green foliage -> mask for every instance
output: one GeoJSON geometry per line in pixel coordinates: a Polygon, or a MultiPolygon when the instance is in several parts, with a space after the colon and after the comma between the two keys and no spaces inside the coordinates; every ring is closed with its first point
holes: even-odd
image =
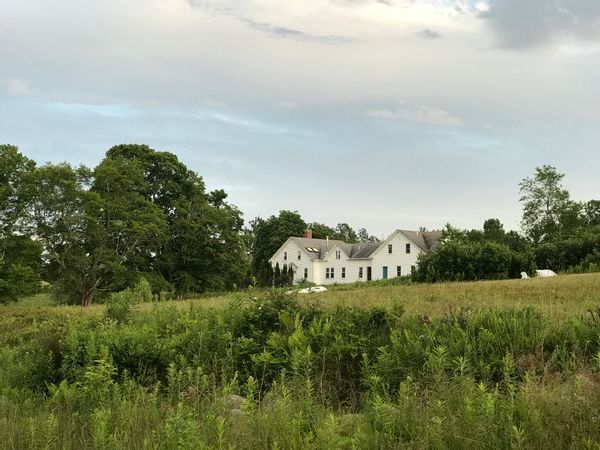
{"type": "MultiPolygon", "coordinates": [[[[237,295],[238,300],[219,311],[193,308],[182,312],[163,302],[144,313],[130,311],[127,321],[101,320],[74,315],[67,320],[41,320],[15,331],[9,341],[4,334],[0,354],[0,436],[15,448],[436,448],[580,448],[600,442],[600,432],[593,422],[600,413],[600,381],[598,367],[600,332],[596,316],[576,318],[553,326],[536,310],[461,310],[433,319],[405,315],[402,308],[365,309],[342,306],[331,308],[303,302],[274,289],[255,298],[237,295]],[[230,398],[234,392],[244,397],[230,398]]],[[[135,287],[110,297],[132,303],[151,299],[150,284],[142,280],[135,287]]]]}
{"type": "Polygon", "coordinates": [[[74,168],[67,164],[48,164],[36,168],[34,163],[19,153],[16,147],[4,145],[0,147],[0,284],[4,283],[2,302],[26,293],[21,287],[41,277],[52,284],[56,298],[62,302],[90,305],[96,296],[102,296],[130,287],[141,274],[149,279],[157,296],[163,291],[174,290],[178,297],[188,292],[221,291],[247,284],[248,260],[241,211],[226,202],[227,195],[222,189],[207,193],[201,177],[189,170],[172,153],[155,151],[144,145],[122,145],[111,148],[102,162],[92,170],[85,167],[74,168]],[[11,243],[34,234],[43,251],[43,259],[31,257],[26,263],[14,261],[20,253],[11,243]]]}
{"type": "Polygon", "coordinates": [[[0,303],[15,301],[22,297],[33,294],[39,290],[39,282],[41,267],[41,246],[29,237],[32,230],[30,221],[31,211],[30,207],[33,188],[33,173],[35,169],[35,163],[20,153],[16,147],[8,145],[0,145],[0,303]]]}
{"type": "Polygon", "coordinates": [[[157,250],[140,254],[140,264],[146,272],[154,268],[169,285],[173,286],[178,297],[188,292],[223,291],[244,283],[247,271],[246,243],[242,234],[243,222],[240,211],[234,206],[226,202],[227,195],[222,189],[207,193],[202,178],[190,170],[172,153],[156,151],[144,145],[127,144],[111,147],[104,162],[125,160],[139,165],[143,183],[138,183],[146,200],[162,211],[162,215],[166,223],[165,231],[167,239],[159,244],[157,250]]]}
{"type": "Polygon", "coordinates": [[[150,302],[153,298],[152,290],[150,284],[145,278],[141,278],[134,286],[117,293],[113,293],[109,298],[107,302],[106,317],[121,322],[127,322],[131,316],[131,307],[136,304],[146,302],[150,302]]]}
{"type": "Polygon", "coordinates": [[[20,153],[17,147],[9,145],[0,145],[0,239],[3,240],[17,232],[24,232],[28,231],[29,225],[28,217],[30,213],[29,206],[32,193],[32,175],[35,168],[35,163],[31,160],[20,153]]]}
{"type": "Polygon", "coordinates": [[[38,293],[40,289],[41,257],[42,249],[40,243],[35,241],[24,235],[12,235],[3,239],[0,243],[0,248],[2,248],[2,256],[0,259],[0,303],[7,303],[12,301],[16,301],[20,298],[38,293]]]}
{"type": "Polygon", "coordinates": [[[260,274],[262,269],[264,272],[264,265],[287,239],[292,236],[301,237],[308,226],[297,212],[287,211],[280,211],[278,216],[272,216],[266,219],[257,218],[250,223],[252,238],[251,252],[253,273],[260,274]]]}
{"type": "Polygon", "coordinates": [[[469,281],[485,279],[506,279],[510,277],[516,277],[523,271],[531,273],[532,269],[532,258],[531,254],[513,252],[504,244],[491,241],[475,242],[454,237],[440,244],[435,251],[425,254],[421,254],[419,258],[418,270],[414,277],[416,281],[436,282],[441,281],[469,281]]]}
{"type": "Polygon", "coordinates": [[[545,165],[536,168],[534,176],[523,179],[520,184],[521,201],[523,205],[523,212],[522,225],[529,238],[536,243],[549,241],[561,233],[569,232],[578,226],[579,220],[579,214],[580,206],[570,200],[570,194],[561,184],[564,174],[558,173],[555,167],[545,165]]]}
{"type": "Polygon", "coordinates": [[[12,301],[16,301],[20,298],[31,295],[39,291],[40,284],[38,276],[30,267],[16,264],[9,265],[3,264],[0,267],[0,302],[5,304],[12,301]]]}

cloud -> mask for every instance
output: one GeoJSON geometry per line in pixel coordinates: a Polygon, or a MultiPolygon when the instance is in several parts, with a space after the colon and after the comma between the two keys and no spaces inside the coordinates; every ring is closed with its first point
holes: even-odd
{"type": "Polygon", "coordinates": [[[441,126],[459,126],[463,124],[462,120],[437,106],[428,106],[424,105],[412,106],[408,106],[402,104],[394,108],[388,109],[368,110],[366,114],[371,117],[377,119],[397,120],[413,122],[423,124],[441,126]]]}
{"type": "Polygon", "coordinates": [[[248,19],[241,19],[252,28],[265,33],[274,37],[320,42],[330,44],[340,44],[356,42],[358,40],[352,37],[332,35],[321,35],[309,33],[299,30],[280,26],[263,22],[258,22],[248,19]]]}
{"type": "Polygon", "coordinates": [[[434,40],[442,38],[442,37],[441,33],[437,32],[437,31],[427,28],[422,30],[417,33],[418,36],[424,39],[430,40],[434,40]]]}
{"type": "MultiPolygon", "coordinates": [[[[250,18],[236,6],[236,3],[230,3],[226,1],[202,0],[187,0],[192,7],[213,15],[224,15],[233,17],[248,25],[252,29],[259,31],[276,38],[299,40],[317,42],[327,44],[341,44],[350,43],[358,41],[356,38],[347,36],[318,34],[308,32],[301,30],[250,18]]],[[[377,0],[384,3],[388,0],[377,0]]]]}
{"type": "Polygon", "coordinates": [[[600,2],[593,0],[489,0],[487,11],[483,10],[479,15],[491,28],[499,40],[501,46],[511,48],[527,48],[545,45],[571,38],[595,41],[600,41],[600,2]]]}
{"type": "Polygon", "coordinates": [[[0,84],[8,95],[17,97],[30,95],[33,91],[31,87],[27,81],[22,79],[16,78],[10,78],[8,79],[0,80],[0,84]]]}

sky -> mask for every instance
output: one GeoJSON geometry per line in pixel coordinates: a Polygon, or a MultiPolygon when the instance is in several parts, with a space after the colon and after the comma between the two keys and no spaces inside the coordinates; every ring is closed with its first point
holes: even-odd
{"type": "Polygon", "coordinates": [[[546,163],[565,173],[564,184],[577,201],[600,197],[600,2],[593,0],[135,0],[0,0],[0,143],[10,143],[38,162],[65,162],[95,166],[111,146],[123,143],[144,143],[157,150],[171,151],[205,179],[208,189],[224,188],[248,221],[257,216],[266,217],[283,209],[296,210],[307,220],[333,225],[343,221],[383,238],[395,229],[442,228],[447,222],[462,228],[480,228],[486,218],[498,217],[508,229],[518,229],[521,217],[518,182],[546,163]]]}

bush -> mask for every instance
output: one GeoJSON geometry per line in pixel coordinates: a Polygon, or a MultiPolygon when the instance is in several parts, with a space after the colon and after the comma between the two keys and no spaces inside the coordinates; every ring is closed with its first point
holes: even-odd
{"type": "Polygon", "coordinates": [[[131,313],[131,306],[140,303],[152,301],[153,297],[151,287],[149,283],[145,278],[142,278],[132,287],[111,295],[107,302],[106,317],[121,322],[126,322],[130,319],[131,313]]]}
{"type": "Polygon", "coordinates": [[[520,277],[520,272],[532,273],[535,268],[532,254],[528,251],[520,252],[512,251],[504,244],[488,241],[481,242],[477,241],[455,240],[445,242],[439,245],[433,252],[420,254],[417,271],[414,276],[414,281],[421,282],[495,280],[520,277]]]}

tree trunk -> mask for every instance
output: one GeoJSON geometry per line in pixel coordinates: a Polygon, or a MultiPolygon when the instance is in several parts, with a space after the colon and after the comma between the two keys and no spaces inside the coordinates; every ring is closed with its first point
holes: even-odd
{"type": "Polygon", "coordinates": [[[81,301],[81,305],[84,307],[88,307],[91,306],[95,290],[93,288],[88,290],[87,290],[83,293],[81,301]]]}

